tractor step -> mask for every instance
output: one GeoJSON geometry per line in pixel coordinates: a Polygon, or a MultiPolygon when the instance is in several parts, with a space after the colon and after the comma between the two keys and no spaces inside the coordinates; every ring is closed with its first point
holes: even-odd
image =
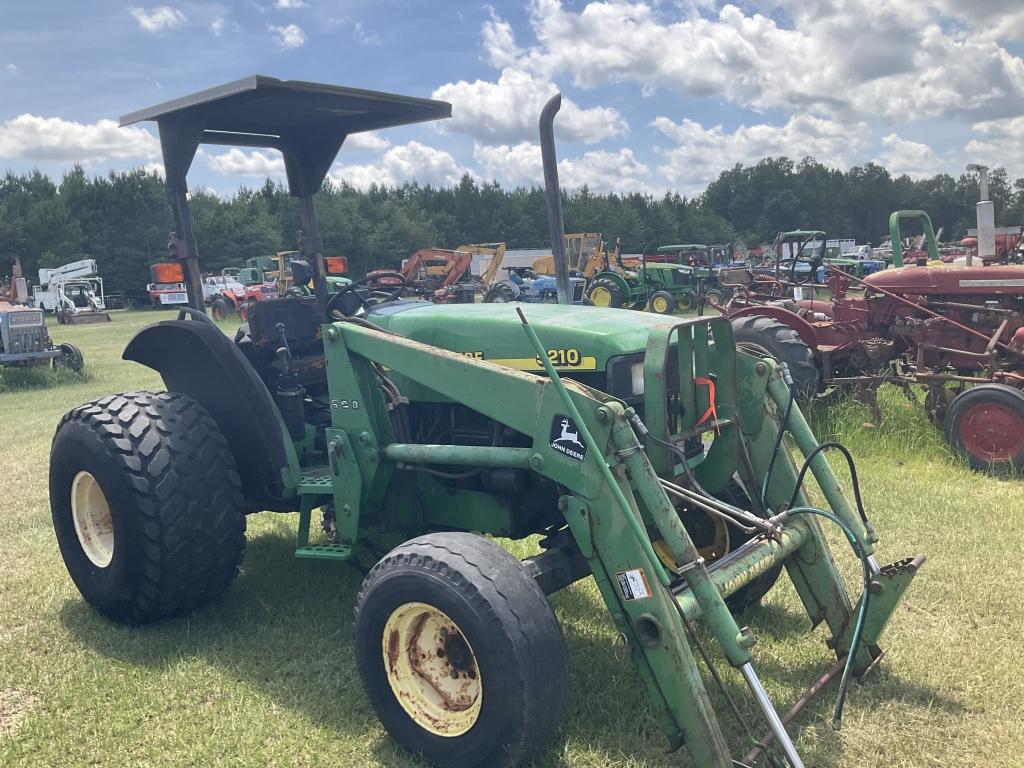
{"type": "Polygon", "coordinates": [[[351,557],[351,548],[349,545],[333,543],[321,543],[298,547],[295,552],[296,558],[313,559],[346,560],[351,557]]]}
{"type": "Polygon", "coordinates": [[[299,484],[299,493],[303,495],[309,494],[314,495],[322,494],[330,496],[333,492],[333,485],[330,470],[328,466],[314,466],[306,468],[302,473],[299,484]]]}

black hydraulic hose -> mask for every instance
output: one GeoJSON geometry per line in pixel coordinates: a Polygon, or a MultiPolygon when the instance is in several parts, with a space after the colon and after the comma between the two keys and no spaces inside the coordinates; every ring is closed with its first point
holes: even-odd
{"type": "Polygon", "coordinates": [[[870,593],[871,572],[867,557],[850,528],[838,517],[826,511],[812,507],[797,507],[787,511],[790,515],[805,514],[817,515],[835,524],[840,527],[861,563],[864,583],[860,607],[838,692],[833,715],[833,729],[840,730],[842,715],[855,655],[862,639],[863,631],[870,593]]]}
{"type": "Polygon", "coordinates": [[[862,500],[858,477],[854,460],[848,449],[839,442],[826,442],[818,445],[808,454],[798,474],[794,489],[787,508],[792,508],[796,503],[807,472],[814,457],[828,449],[840,451],[846,459],[851,476],[852,488],[858,513],[869,537],[873,537],[875,532],[866,514],[862,500]]]}

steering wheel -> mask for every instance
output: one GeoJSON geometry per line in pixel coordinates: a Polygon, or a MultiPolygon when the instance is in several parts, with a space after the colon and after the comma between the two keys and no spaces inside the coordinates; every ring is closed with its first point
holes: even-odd
{"type": "Polygon", "coordinates": [[[361,309],[367,309],[378,304],[394,300],[400,296],[406,286],[406,277],[396,271],[380,271],[362,278],[342,287],[331,297],[326,306],[325,311],[329,322],[338,316],[351,317],[361,309]],[[390,290],[375,290],[371,285],[378,282],[381,278],[397,281],[390,290]]]}
{"type": "Polygon", "coordinates": [[[817,271],[820,267],[823,259],[819,257],[807,258],[800,256],[794,258],[781,261],[780,266],[784,269],[788,269],[789,273],[789,282],[793,284],[814,283],[817,271]],[[800,263],[807,264],[809,268],[807,273],[798,274],[797,267],[800,263]]]}

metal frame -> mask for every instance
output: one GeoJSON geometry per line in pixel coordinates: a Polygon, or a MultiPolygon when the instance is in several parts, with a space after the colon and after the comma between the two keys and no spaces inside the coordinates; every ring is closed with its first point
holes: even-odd
{"type": "Polygon", "coordinates": [[[346,137],[351,133],[450,117],[451,104],[385,93],[255,75],[121,116],[121,127],[144,121],[157,121],[165,170],[166,184],[175,226],[171,242],[174,257],[183,263],[190,307],[204,312],[199,255],[188,203],[187,174],[200,144],[269,148],[280,150],[284,158],[290,193],[299,199],[302,229],[299,235],[299,250],[313,268],[314,293],[321,306],[327,303],[328,293],[322,243],[313,201],[346,137]]]}

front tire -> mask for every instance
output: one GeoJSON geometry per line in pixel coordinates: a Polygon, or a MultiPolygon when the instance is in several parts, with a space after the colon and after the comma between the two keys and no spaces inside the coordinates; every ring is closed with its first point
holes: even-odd
{"type": "Polygon", "coordinates": [[[657,291],[651,297],[648,305],[651,311],[658,314],[665,315],[672,315],[676,307],[676,302],[673,296],[669,293],[665,291],[657,291]]]}
{"type": "Polygon", "coordinates": [[[109,618],[131,624],[140,624],[184,613],[214,599],[230,585],[238,571],[245,545],[245,509],[234,459],[219,428],[204,408],[187,396],[175,393],[136,392],[109,396],[78,407],[66,414],[58,427],[51,449],[49,490],[55,534],[69,574],[86,601],[109,618]]]}
{"type": "Polygon", "coordinates": [[[817,393],[820,376],[811,350],[792,328],[774,319],[759,315],[748,315],[731,320],[734,342],[742,350],[759,356],[772,357],[779,362],[786,363],[794,383],[795,393],[798,399],[809,400],[817,393]]]}
{"type": "Polygon", "coordinates": [[[58,347],[62,353],[60,357],[53,358],[53,368],[63,368],[77,374],[82,372],[84,368],[84,358],[80,350],[75,346],[69,343],[63,343],[58,347]]]}
{"type": "Polygon", "coordinates": [[[466,768],[514,763],[545,746],[554,734],[563,714],[568,688],[568,658],[562,630],[543,592],[519,561],[489,539],[466,533],[435,533],[412,539],[389,553],[367,574],[357,601],[355,631],[358,664],[366,693],[385,728],[403,748],[442,768],[466,768]]]}
{"type": "Polygon", "coordinates": [[[988,383],[972,387],[958,394],[949,405],[945,415],[944,432],[947,441],[957,452],[966,457],[972,469],[999,474],[1019,474],[1024,472],[1024,392],[1004,384],[988,383]]]}

